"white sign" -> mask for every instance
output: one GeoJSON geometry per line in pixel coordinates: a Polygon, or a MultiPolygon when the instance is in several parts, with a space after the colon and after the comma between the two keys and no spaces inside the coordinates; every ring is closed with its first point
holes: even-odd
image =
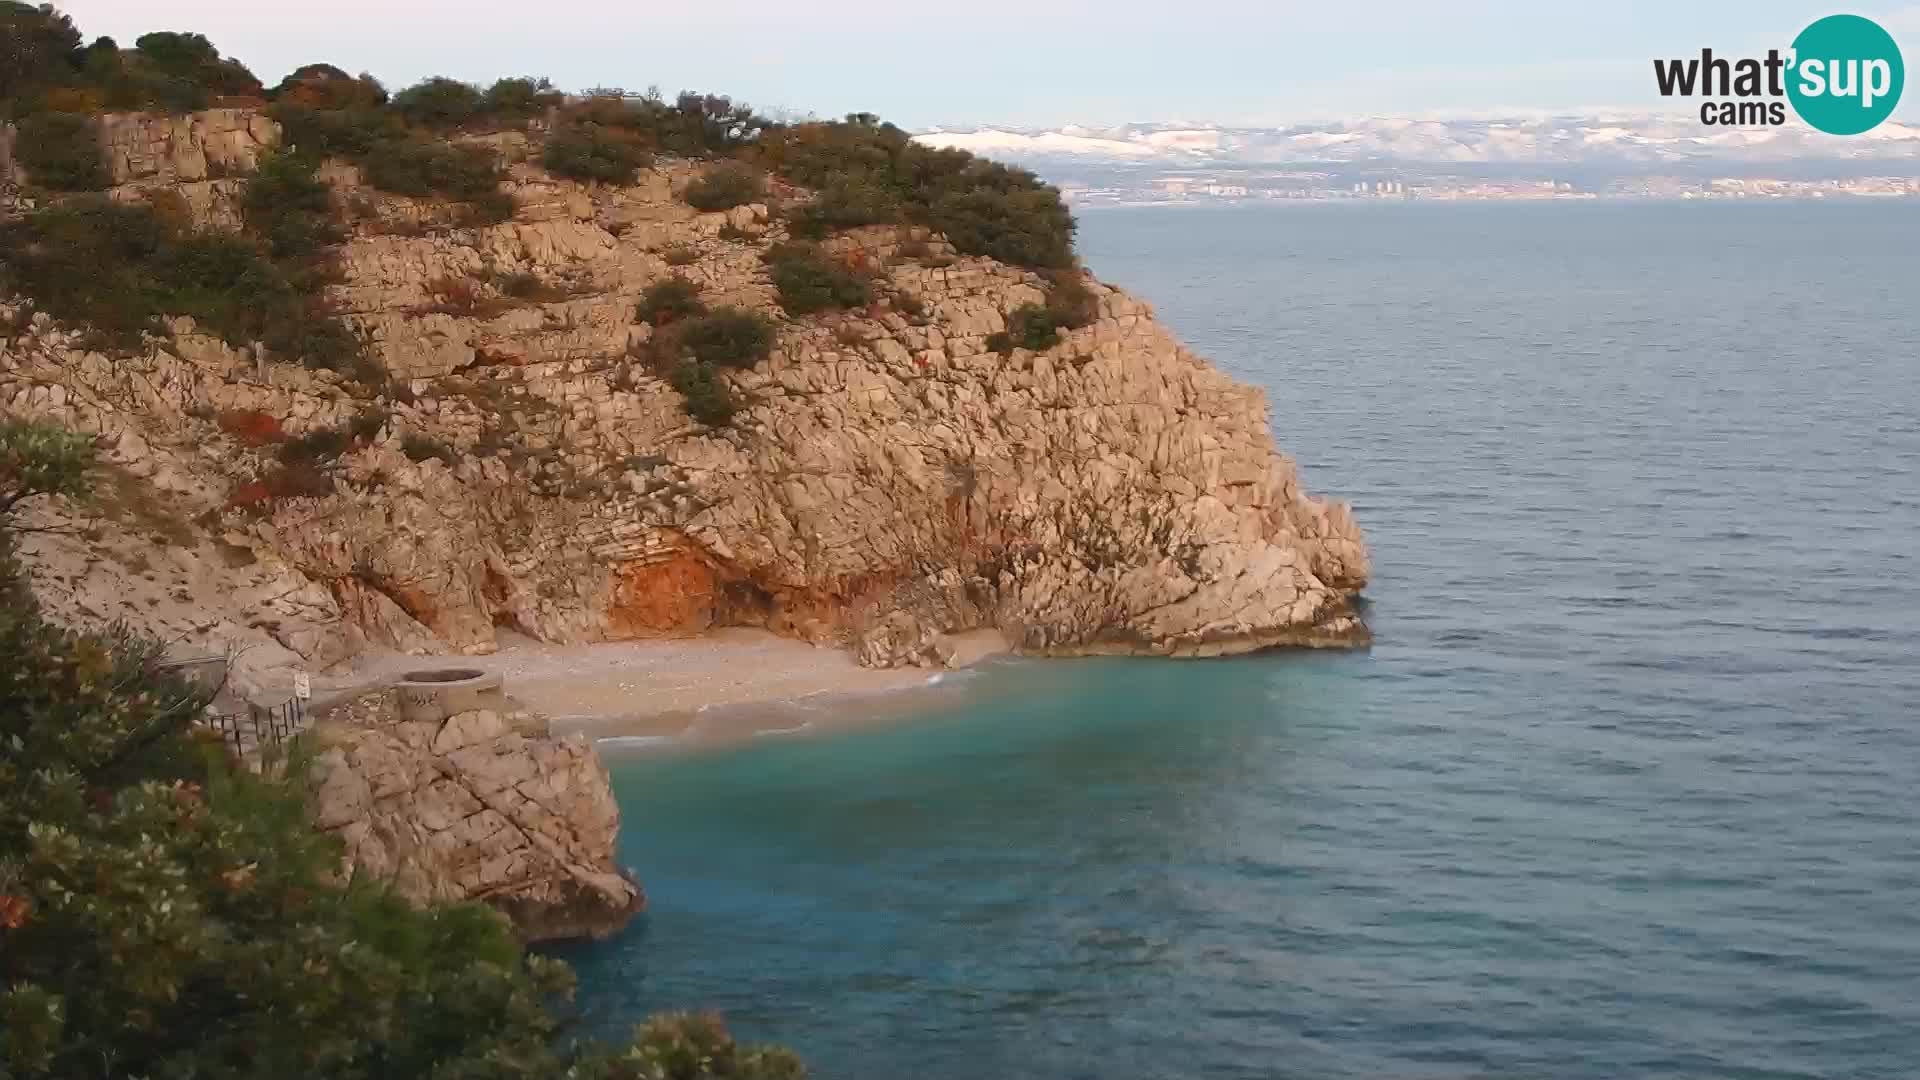
{"type": "Polygon", "coordinates": [[[294,676],[294,696],[303,701],[311,698],[311,688],[309,675],[304,672],[296,672],[294,676]]]}

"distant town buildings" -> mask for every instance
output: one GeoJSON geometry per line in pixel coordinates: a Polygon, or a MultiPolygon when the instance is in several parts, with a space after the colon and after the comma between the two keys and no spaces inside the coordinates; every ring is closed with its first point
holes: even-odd
{"type": "Polygon", "coordinates": [[[1557,178],[1498,179],[1441,173],[1423,174],[1409,168],[1390,178],[1317,170],[1248,170],[1161,174],[1100,185],[1065,183],[1060,187],[1069,202],[1084,205],[1174,204],[1266,200],[1348,201],[1353,200],[1476,201],[1566,199],[1720,199],[1920,196],[1920,176],[1879,176],[1816,180],[1794,180],[1754,176],[1708,178],[1661,175],[1618,178],[1590,187],[1557,178]]]}

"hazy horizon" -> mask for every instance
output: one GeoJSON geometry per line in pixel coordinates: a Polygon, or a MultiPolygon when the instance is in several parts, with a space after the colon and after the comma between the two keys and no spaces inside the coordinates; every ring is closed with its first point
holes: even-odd
{"type": "MultiPolygon", "coordinates": [[[[401,86],[435,74],[476,81],[518,74],[545,75],[564,87],[614,86],[723,92],[763,109],[826,116],[868,110],[909,128],[1187,122],[1273,126],[1375,116],[1468,118],[1501,114],[1672,111],[1652,85],[1650,60],[1710,48],[1733,55],[1786,46],[1800,28],[1838,8],[1777,0],[1670,5],[1638,0],[1581,10],[1550,9],[1516,0],[1488,0],[1470,12],[1401,0],[1342,6],[1226,0],[1195,19],[1187,8],[1132,0],[1103,4],[1075,0],[1037,5],[990,0],[954,9],[910,10],[869,0],[835,0],[806,7],[740,0],[645,12],[603,0],[553,0],[537,10],[492,0],[396,4],[342,0],[320,7],[266,9],[234,0],[176,0],[161,14],[146,0],[75,0],[60,5],[89,37],[108,34],[125,43],[153,29],[200,31],[270,84],[301,64],[324,61],[401,86]]],[[[1909,57],[1920,55],[1920,4],[1880,0],[1848,7],[1887,26],[1909,57]]],[[[1908,94],[1895,117],[1920,120],[1920,101],[1908,94]]]]}

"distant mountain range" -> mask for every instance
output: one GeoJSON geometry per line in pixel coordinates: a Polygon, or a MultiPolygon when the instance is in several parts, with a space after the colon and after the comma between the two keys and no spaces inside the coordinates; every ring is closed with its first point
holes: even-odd
{"type": "Polygon", "coordinates": [[[1796,123],[1778,127],[1716,128],[1702,125],[1695,117],[1609,115],[1487,120],[1426,120],[1371,118],[1336,123],[1269,128],[1208,125],[1132,124],[1109,128],[1067,126],[1055,129],[978,128],[929,130],[915,137],[926,144],[961,148],[1014,163],[1218,167],[1337,162],[1381,162],[1487,164],[1566,164],[1648,166],[1740,162],[1850,161],[1859,163],[1920,161],[1920,126],[1889,121],[1860,137],[1833,137],[1796,123]]]}

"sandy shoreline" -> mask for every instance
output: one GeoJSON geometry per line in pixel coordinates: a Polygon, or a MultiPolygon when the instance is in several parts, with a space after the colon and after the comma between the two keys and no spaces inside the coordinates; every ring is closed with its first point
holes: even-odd
{"type": "MultiPolygon", "coordinates": [[[[697,736],[703,741],[750,737],[767,720],[745,706],[835,702],[834,727],[889,711],[870,699],[939,684],[938,670],[862,668],[847,649],[816,646],[753,629],[732,628],[695,639],[627,642],[564,646],[522,640],[506,642],[497,653],[481,656],[386,656],[361,667],[355,682],[383,681],[405,670],[436,667],[473,668],[502,674],[509,697],[551,718],[556,732],[582,732],[594,738],[627,737],[640,740],[697,736]]],[[[1007,651],[1007,642],[994,630],[954,636],[958,665],[966,667],[1007,651]]]]}

